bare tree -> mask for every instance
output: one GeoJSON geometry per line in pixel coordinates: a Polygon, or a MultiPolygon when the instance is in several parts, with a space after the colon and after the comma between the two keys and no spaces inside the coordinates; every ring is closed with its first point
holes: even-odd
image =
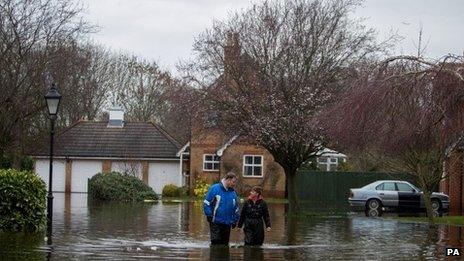
{"type": "Polygon", "coordinates": [[[185,143],[190,140],[191,136],[192,117],[194,116],[199,109],[199,104],[200,94],[197,90],[186,84],[176,80],[174,84],[170,86],[164,93],[164,97],[166,102],[166,105],[160,113],[160,123],[166,130],[169,133],[181,143],[185,143]]]}
{"type": "Polygon", "coordinates": [[[94,120],[101,111],[108,100],[110,91],[115,89],[113,77],[114,77],[114,71],[113,64],[115,63],[116,57],[103,47],[90,44],[82,44],[74,43],[63,47],[62,46],[60,63],[56,63],[55,73],[59,77],[55,80],[65,96],[63,96],[62,107],[60,112],[63,125],[68,125],[83,117],[89,120],[94,120]]]}
{"type": "Polygon", "coordinates": [[[89,30],[87,24],[81,21],[79,14],[81,10],[79,6],[71,1],[35,0],[2,0],[0,4],[0,90],[2,94],[0,98],[0,121],[2,122],[0,132],[1,137],[0,146],[2,157],[9,157],[13,159],[13,165],[19,168],[24,133],[28,132],[28,121],[40,113],[44,107],[43,94],[45,90],[43,79],[44,72],[54,61],[55,56],[51,51],[51,46],[76,38],[89,30]]]}
{"type": "Polygon", "coordinates": [[[447,56],[440,60],[435,61],[413,56],[392,57],[377,65],[373,70],[360,73],[350,90],[341,96],[339,100],[325,113],[327,132],[345,149],[351,151],[374,151],[383,156],[383,164],[384,168],[392,171],[406,173],[416,176],[420,187],[423,191],[428,216],[433,223],[433,214],[430,197],[432,190],[443,177],[443,164],[446,150],[453,144],[462,133],[464,123],[462,116],[464,109],[464,57],[447,56]]]}
{"type": "Polygon", "coordinates": [[[127,56],[123,55],[120,57],[122,65],[121,69],[125,72],[120,79],[122,83],[118,86],[117,99],[120,104],[124,107],[130,120],[139,121],[148,121],[159,122],[159,113],[165,105],[165,101],[163,95],[164,91],[172,84],[173,80],[169,73],[161,70],[156,63],[152,63],[139,59],[135,56],[127,56]]]}
{"type": "Polygon", "coordinates": [[[271,153],[276,161],[284,168],[286,176],[287,195],[293,210],[298,208],[295,178],[299,168],[314,152],[318,151],[323,144],[322,132],[314,118],[323,106],[330,101],[344,88],[346,76],[353,64],[382,52],[387,45],[376,43],[374,31],[366,28],[358,21],[348,17],[354,8],[358,6],[359,1],[332,0],[328,1],[294,0],[296,1],[267,1],[254,5],[246,11],[234,14],[229,20],[222,22],[215,22],[213,26],[197,38],[193,48],[196,54],[195,62],[184,67],[189,72],[186,76],[203,89],[204,112],[210,111],[218,125],[228,133],[240,133],[253,139],[271,153]]]}

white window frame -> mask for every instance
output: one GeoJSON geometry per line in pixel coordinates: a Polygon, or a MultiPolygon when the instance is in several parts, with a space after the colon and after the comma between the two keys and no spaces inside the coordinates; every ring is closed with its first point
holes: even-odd
{"type": "Polygon", "coordinates": [[[216,172],[220,170],[220,163],[219,156],[215,154],[203,154],[203,171],[216,172]],[[206,163],[212,163],[213,169],[205,169],[206,163]],[[206,161],[206,156],[212,156],[213,158],[213,160],[211,161],[206,161]],[[214,164],[217,163],[218,169],[214,169],[214,164]],[[215,162],[214,157],[218,157],[218,160],[216,161],[215,162]]]}
{"type": "Polygon", "coordinates": [[[325,171],[330,171],[330,165],[337,165],[337,167],[339,166],[340,162],[338,158],[339,157],[325,156],[321,156],[319,157],[317,157],[317,164],[325,165],[325,171]],[[320,157],[324,157],[326,158],[326,161],[321,161],[320,162],[320,157]],[[335,162],[331,161],[334,159],[335,159],[335,162]]]}
{"type": "Polygon", "coordinates": [[[243,158],[243,165],[242,176],[246,178],[262,178],[264,175],[264,159],[263,155],[244,155],[243,158]],[[254,167],[261,167],[261,175],[253,175],[254,171],[254,167]],[[252,167],[252,175],[245,175],[245,168],[249,166],[252,167]],[[254,158],[256,157],[260,157],[261,159],[261,164],[255,164],[254,162],[254,158]],[[247,164],[246,161],[246,157],[252,157],[252,162],[251,164],[247,164]]]}

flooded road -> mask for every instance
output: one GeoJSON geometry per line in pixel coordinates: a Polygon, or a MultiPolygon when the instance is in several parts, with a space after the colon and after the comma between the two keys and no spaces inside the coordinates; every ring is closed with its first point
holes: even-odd
{"type": "Polygon", "coordinates": [[[238,230],[233,230],[231,237],[231,244],[229,248],[209,248],[209,227],[203,216],[201,202],[166,202],[135,204],[122,204],[114,203],[98,204],[87,202],[87,194],[74,194],[68,195],[55,193],[52,245],[47,245],[42,235],[0,234],[0,254],[2,259],[47,260],[136,260],[144,259],[239,260],[280,260],[284,259],[301,260],[428,260],[445,259],[444,252],[446,247],[463,247],[464,231],[462,227],[440,226],[429,228],[427,224],[404,223],[386,218],[367,218],[362,214],[350,213],[345,207],[315,209],[312,204],[303,206],[304,216],[290,218],[285,215],[285,204],[277,203],[269,205],[273,231],[266,233],[265,244],[261,248],[243,247],[243,234],[238,230]]]}

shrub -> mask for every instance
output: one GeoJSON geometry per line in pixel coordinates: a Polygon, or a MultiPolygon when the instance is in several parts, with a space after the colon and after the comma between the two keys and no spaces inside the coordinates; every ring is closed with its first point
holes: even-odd
{"type": "Polygon", "coordinates": [[[18,231],[35,232],[45,229],[46,219],[45,211],[46,187],[45,182],[41,180],[39,176],[29,171],[19,171],[12,169],[0,169],[0,231],[18,231]]]}
{"type": "Polygon", "coordinates": [[[157,196],[151,187],[143,183],[143,181],[136,177],[131,175],[127,175],[116,172],[112,172],[108,173],[99,173],[92,177],[89,182],[89,193],[92,199],[107,201],[120,201],[129,202],[142,201],[146,199],[156,200],[157,196]]]}
{"type": "Polygon", "coordinates": [[[189,196],[189,190],[188,186],[184,186],[180,188],[180,196],[183,197],[189,196]]]}
{"type": "Polygon", "coordinates": [[[356,169],[354,165],[348,162],[343,162],[343,161],[338,164],[337,171],[345,172],[349,172],[357,170],[356,169]]]}
{"type": "Polygon", "coordinates": [[[181,188],[173,184],[168,184],[163,187],[162,194],[163,197],[177,197],[181,196],[181,188]]]}
{"type": "Polygon", "coordinates": [[[211,185],[207,183],[205,179],[201,178],[197,178],[195,182],[194,193],[195,196],[198,197],[204,197],[206,194],[210,186],[211,185]]]}

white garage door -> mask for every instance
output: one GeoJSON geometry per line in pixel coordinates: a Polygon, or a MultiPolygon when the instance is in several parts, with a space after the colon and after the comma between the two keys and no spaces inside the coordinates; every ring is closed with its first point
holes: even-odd
{"type": "Polygon", "coordinates": [[[100,161],[78,160],[74,160],[72,164],[71,190],[71,192],[87,192],[87,187],[88,179],[98,173],[102,171],[102,162],[100,161]]]}
{"type": "Polygon", "coordinates": [[[156,194],[161,194],[164,186],[168,184],[174,184],[177,186],[181,186],[181,177],[179,171],[179,161],[173,162],[155,162],[149,163],[149,176],[148,180],[149,184],[154,190],[156,194]]]}
{"type": "MultiPolygon", "coordinates": [[[[65,160],[53,160],[53,168],[52,187],[52,191],[57,192],[65,192],[65,160]]],[[[35,166],[35,170],[38,175],[45,181],[47,190],[48,192],[49,174],[49,160],[37,160],[35,166]]]]}

